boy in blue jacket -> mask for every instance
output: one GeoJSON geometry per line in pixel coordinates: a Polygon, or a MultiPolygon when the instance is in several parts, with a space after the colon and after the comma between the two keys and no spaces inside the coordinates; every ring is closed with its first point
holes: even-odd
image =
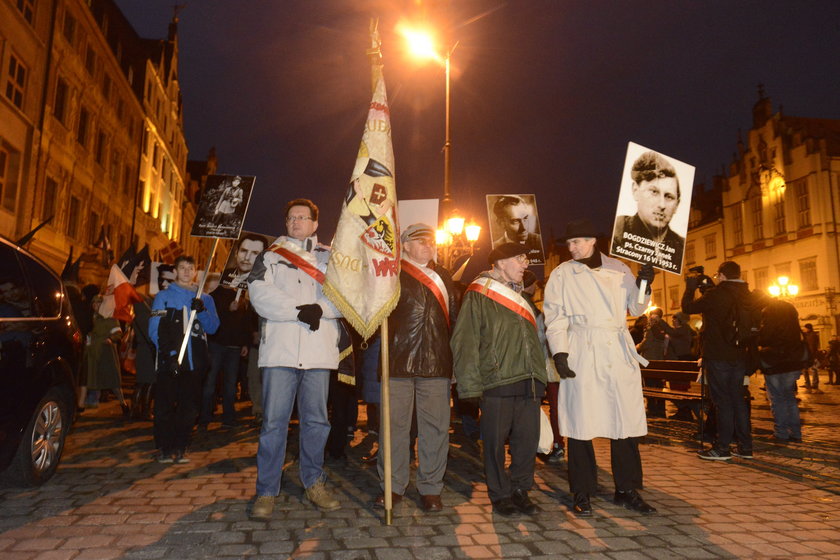
{"type": "Polygon", "coordinates": [[[152,307],[152,315],[149,322],[149,335],[157,349],[157,367],[155,397],[154,436],[158,454],[158,463],[188,463],[185,453],[199,409],[200,397],[203,376],[209,366],[209,357],[206,335],[215,333],[219,326],[219,320],[213,299],[205,293],[199,298],[194,297],[198,287],[192,282],[196,272],[194,258],[180,255],[175,262],[176,280],[156,295],[152,307]],[[178,365],[178,356],[191,310],[197,311],[196,319],[193,323],[186,352],[182,361],[178,365]]]}

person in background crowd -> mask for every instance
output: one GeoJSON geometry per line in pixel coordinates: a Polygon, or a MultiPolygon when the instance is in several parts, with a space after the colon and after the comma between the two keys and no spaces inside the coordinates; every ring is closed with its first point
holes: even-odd
{"type": "Polygon", "coordinates": [[[309,199],[296,199],[287,203],[285,214],[287,235],[279,237],[272,246],[257,258],[248,280],[248,290],[255,309],[263,321],[259,364],[263,369],[263,421],[260,433],[257,460],[256,500],[251,511],[252,519],[269,519],[274,510],[275,498],[280,490],[289,424],[293,407],[297,403],[300,431],[300,453],[299,474],[306,500],[324,511],[339,509],[340,504],[326,487],[326,477],[323,467],[325,446],[330,430],[327,406],[330,372],[339,366],[339,312],[324,295],[322,284],[330,254],[329,248],[317,243],[318,207],[309,199]]]}
{"type": "Polygon", "coordinates": [[[215,333],[219,326],[219,320],[213,300],[208,294],[200,294],[200,298],[196,298],[197,286],[193,283],[195,276],[195,260],[190,256],[179,256],[175,261],[176,280],[154,297],[149,325],[149,336],[157,347],[158,363],[155,392],[154,433],[156,446],[159,451],[157,459],[160,463],[186,463],[190,461],[185,455],[199,410],[202,378],[209,366],[209,354],[207,348],[206,334],[215,333]],[[196,312],[196,317],[188,334],[188,343],[182,361],[178,360],[191,311],[196,312]]]}
{"type": "Polygon", "coordinates": [[[201,411],[199,418],[199,427],[206,430],[209,423],[212,419],[216,406],[216,378],[221,374],[223,412],[221,420],[223,428],[236,428],[236,417],[235,402],[240,358],[247,358],[251,341],[258,325],[257,316],[249,302],[246,290],[240,290],[219,285],[210,294],[214,302],[220,321],[220,325],[217,331],[209,337],[210,367],[203,384],[201,411]]]}
{"type": "Polygon", "coordinates": [[[805,393],[819,393],[823,392],[819,388],[819,348],[820,342],[818,333],[814,331],[813,325],[807,322],[804,326],[804,339],[809,351],[810,356],[810,360],[803,370],[805,385],[804,383],[805,393]]]}
{"type": "Polygon", "coordinates": [[[837,385],[840,380],[840,337],[837,335],[833,335],[829,343],[829,347],[827,355],[828,377],[827,385],[837,385]]]}
{"type": "Polygon", "coordinates": [[[79,409],[84,410],[88,390],[112,390],[118,400],[124,417],[128,417],[129,409],[121,387],[121,373],[117,349],[122,333],[118,320],[112,317],[106,318],[99,314],[99,310],[103,300],[103,296],[96,294],[91,301],[93,314],[92,329],[88,334],[84,350],[82,371],[84,372],[85,382],[80,388],[79,401],[79,409]]]}
{"type": "Polygon", "coordinates": [[[759,335],[759,348],[760,366],[765,378],[767,393],[774,419],[774,436],[778,442],[802,442],[802,437],[799,408],[796,399],[796,382],[802,369],[808,365],[803,352],[803,336],[799,328],[799,317],[796,308],[788,302],[774,298],[763,310],[759,335]]]}
{"type": "Polygon", "coordinates": [[[136,385],[132,402],[131,417],[136,419],[151,420],[151,404],[153,396],[153,389],[156,378],[156,352],[155,345],[149,334],[149,323],[151,315],[152,298],[147,295],[141,301],[133,303],[134,315],[133,327],[135,331],[136,375],[135,381],[136,385]]]}
{"type": "Polygon", "coordinates": [[[570,489],[573,495],[572,512],[581,517],[593,516],[590,497],[597,493],[597,467],[592,438],[609,437],[613,477],[615,486],[614,503],[646,515],[657,513],[656,509],[645,502],[638,490],[643,489],[643,471],[637,439],[647,433],[639,363],[647,363],[635,350],[626,323],[626,314],[639,315],[648,305],[654,272],[651,265],[642,266],[635,281],[626,264],[598,252],[595,227],[586,219],[569,222],[564,236],[572,258],[553,269],[546,286],[543,306],[546,319],[546,336],[560,380],[558,395],[561,434],[567,438],[567,458],[570,489]],[[639,286],[642,279],[647,281],[646,293],[639,304],[639,286]]]}
{"type": "MultiPolygon", "coordinates": [[[[668,332],[671,328],[663,319],[663,309],[654,307],[648,314],[648,322],[641,342],[635,347],[640,355],[647,360],[665,360],[669,344],[668,332]]],[[[648,397],[648,416],[665,418],[665,399],[648,397]]],[[[649,387],[658,388],[664,387],[664,381],[657,379],[644,379],[644,385],[649,387]]]]}
{"type": "Polygon", "coordinates": [[[648,316],[643,314],[635,319],[633,326],[629,330],[634,346],[640,344],[644,338],[644,334],[648,324],[648,316]]]}
{"type": "Polygon", "coordinates": [[[521,295],[523,274],[528,265],[527,246],[516,243],[504,243],[491,250],[489,258],[492,269],[480,274],[467,289],[451,340],[459,396],[461,401],[480,402],[485,475],[490,499],[495,513],[503,516],[534,515],[539,509],[527,495],[534,482],[534,473],[540,426],[541,402],[547,382],[543,344],[538,334],[535,306],[521,295]],[[509,472],[505,468],[505,443],[508,439],[511,458],[509,472]]]}
{"type": "Polygon", "coordinates": [[[757,304],[746,282],[740,278],[740,265],[733,261],[724,261],[717,269],[718,284],[708,289],[695,299],[695,294],[702,280],[701,275],[686,276],[686,289],[682,298],[682,313],[701,313],[703,317],[703,348],[702,357],[716,413],[717,439],[711,448],[698,452],[700,459],[724,461],[730,460],[733,454],[739,458],[752,458],[753,451],[750,416],[747,402],[743,399],[744,377],[752,373],[747,371],[747,350],[738,346],[737,342],[730,335],[733,306],[743,305],[752,310],[757,304]],[[729,452],[733,437],[737,440],[737,447],[734,453],[729,452]]]}

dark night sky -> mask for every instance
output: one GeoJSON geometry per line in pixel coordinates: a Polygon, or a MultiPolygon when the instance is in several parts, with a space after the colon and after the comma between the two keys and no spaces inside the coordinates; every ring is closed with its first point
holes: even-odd
{"type": "MultiPolygon", "coordinates": [[[[561,235],[567,220],[588,215],[605,233],[611,229],[627,144],[631,140],[696,166],[695,182],[708,184],[731,161],[739,130],[748,131],[759,82],[785,115],[840,119],[840,4],[836,0],[760,1],[727,0],[675,1],[468,0],[445,2],[362,0],[286,0],[282,1],[194,0],[181,12],[179,28],[181,85],[184,99],[186,132],[191,159],[204,159],[210,146],[216,146],[221,172],[258,176],[245,228],[273,234],[283,233],[281,213],[286,200],[303,195],[322,207],[321,234],[331,238],[360,139],[369,100],[368,23],[371,15],[379,15],[393,132],[399,198],[435,198],[443,195],[444,73],[432,64],[421,66],[407,57],[393,29],[398,20],[419,9],[458,45],[452,59],[452,188],[457,208],[484,221],[484,194],[507,192],[536,193],[542,231],[561,235]]],[[[142,37],[164,38],[175,0],[116,0],[142,37]]]]}

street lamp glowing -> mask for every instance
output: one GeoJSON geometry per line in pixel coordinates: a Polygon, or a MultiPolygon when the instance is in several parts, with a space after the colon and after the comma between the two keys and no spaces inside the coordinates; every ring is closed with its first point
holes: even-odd
{"type": "Polygon", "coordinates": [[[769,293],[774,297],[794,297],[798,294],[799,286],[791,283],[789,277],[785,276],[781,276],[776,279],[775,283],[771,285],[767,288],[769,293]]]}
{"type": "Polygon", "coordinates": [[[411,29],[404,25],[400,25],[397,29],[405,38],[412,54],[416,57],[422,59],[431,59],[440,63],[444,60],[438,53],[435,47],[435,43],[433,37],[427,32],[411,29]]]}
{"type": "Polygon", "coordinates": [[[465,218],[458,216],[453,216],[446,220],[446,230],[454,236],[459,235],[464,231],[465,218]]]}
{"type": "Polygon", "coordinates": [[[778,277],[777,282],[779,285],[783,287],[788,285],[789,283],[789,278],[786,276],[782,276],[778,277]]]}
{"type": "Polygon", "coordinates": [[[473,223],[465,227],[465,232],[467,240],[471,243],[473,243],[477,241],[480,235],[481,230],[481,226],[473,223]]]}
{"type": "Polygon", "coordinates": [[[447,246],[451,244],[453,239],[451,233],[444,229],[438,229],[435,233],[436,245],[441,246],[447,246]]]}
{"type": "Polygon", "coordinates": [[[788,285],[787,288],[788,293],[792,296],[797,296],[799,287],[796,285],[788,285]]]}
{"type": "Polygon", "coordinates": [[[768,287],[768,291],[772,297],[779,297],[781,294],[781,287],[775,284],[768,287]]]}

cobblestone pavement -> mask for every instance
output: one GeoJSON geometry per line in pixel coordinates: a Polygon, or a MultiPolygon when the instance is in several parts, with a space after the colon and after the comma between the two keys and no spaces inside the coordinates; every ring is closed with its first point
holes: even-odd
{"type": "Polygon", "coordinates": [[[837,434],[840,386],[826,386],[821,394],[801,394],[804,444],[773,444],[769,408],[757,377],[752,385],[755,459],[724,463],[699,461],[691,435],[696,427],[673,420],[650,420],[650,434],[641,447],[645,471],[645,497],[660,513],[646,518],[613,505],[607,442],[596,440],[602,490],[594,500],[595,518],[579,520],[570,514],[565,467],[537,462],[536,487],[530,494],[542,510],[535,516],[507,520],[491,513],[477,447],[453,432],[441,514],[424,514],[417,504],[419,498],[413,486],[394,511],[393,524],[385,525],[382,512],[370,506],[380,487],[375,468],[360,461],[371,449],[375,436],[359,429],[349,441],[348,462],[328,464],[329,483],[341,501],[342,509],[324,514],[304,504],[294,457],[296,435],[293,429],[281,495],[271,521],[248,520],[254,492],[257,431],[245,425],[227,431],[212,423],[208,432],[197,433],[186,465],[162,465],[152,461],[151,423],[119,421],[116,402],[84,413],[70,436],[62,465],[52,481],[40,489],[0,488],[0,556],[3,560],[46,559],[87,559],[300,558],[323,559],[580,558],[627,560],[651,558],[840,558],[840,439],[837,434]]]}

